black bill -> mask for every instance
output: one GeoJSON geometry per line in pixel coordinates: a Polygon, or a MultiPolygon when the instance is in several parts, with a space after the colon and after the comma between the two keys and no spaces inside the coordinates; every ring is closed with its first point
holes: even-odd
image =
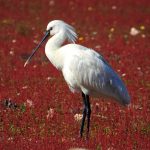
{"type": "Polygon", "coordinates": [[[46,32],[43,38],[40,43],[39,43],[35,49],[34,48],[31,54],[27,60],[24,65],[24,68],[30,61],[30,60],[35,53],[46,39],[50,34],[49,31],[46,31],[46,32]]]}

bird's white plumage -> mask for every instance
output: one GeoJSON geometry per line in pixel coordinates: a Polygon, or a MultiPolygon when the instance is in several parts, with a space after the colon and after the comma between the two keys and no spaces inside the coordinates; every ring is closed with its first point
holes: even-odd
{"type": "Polygon", "coordinates": [[[65,35],[64,41],[65,40],[69,40],[67,41],[71,43],[75,43],[75,42],[77,38],[77,35],[74,28],[63,21],[59,20],[53,20],[55,21],[51,21],[47,26],[47,30],[49,30],[52,26],[53,30],[51,31],[51,35],[54,35],[61,32],[62,37],[64,37],[63,35],[65,35]]]}
{"type": "Polygon", "coordinates": [[[68,44],[64,46],[62,46],[65,41],[67,40],[70,42],[74,43],[77,37],[77,35],[73,27],[69,25],[62,21],[57,20],[50,22],[47,27],[47,30],[52,29],[49,34],[54,35],[48,41],[46,45],[45,50],[46,55],[54,66],[60,70],[61,70],[66,81],[71,90],[72,91],[76,92],[77,91],[83,92],[84,94],[98,97],[101,96],[111,97],[115,99],[119,102],[123,104],[127,104],[130,103],[130,98],[127,90],[123,82],[113,69],[111,67],[102,56],[93,50],[77,44],[68,44]]]}

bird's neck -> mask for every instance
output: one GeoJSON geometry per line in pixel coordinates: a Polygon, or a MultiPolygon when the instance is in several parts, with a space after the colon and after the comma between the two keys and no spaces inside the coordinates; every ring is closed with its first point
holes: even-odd
{"type": "Polygon", "coordinates": [[[57,68],[61,70],[62,68],[63,59],[61,55],[59,53],[59,48],[62,46],[66,39],[66,37],[64,33],[65,32],[60,32],[56,34],[48,40],[47,44],[46,42],[45,51],[46,55],[52,64],[57,68]]]}
{"type": "Polygon", "coordinates": [[[65,33],[62,31],[56,34],[48,40],[48,41],[45,48],[46,51],[54,51],[58,49],[62,46],[66,39],[65,33]]]}

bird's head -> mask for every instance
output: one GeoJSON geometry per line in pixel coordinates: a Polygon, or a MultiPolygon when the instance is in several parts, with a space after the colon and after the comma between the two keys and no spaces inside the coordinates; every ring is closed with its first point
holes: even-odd
{"type": "Polygon", "coordinates": [[[33,51],[32,53],[27,60],[24,65],[24,67],[27,65],[32,57],[42,44],[48,37],[53,36],[58,33],[62,32],[65,36],[66,40],[69,40],[67,41],[71,43],[75,43],[75,42],[77,38],[77,35],[74,28],[70,25],[64,22],[64,21],[59,20],[56,20],[49,22],[47,26],[45,34],[42,40],[41,41],[33,51]]]}
{"type": "Polygon", "coordinates": [[[70,25],[61,20],[56,20],[49,22],[47,26],[46,32],[50,32],[48,33],[52,36],[60,32],[64,32],[62,33],[65,34],[66,38],[68,41],[68,42],[72,43],[76,43],[75,42],[77,38],[77,35],[74,28],[70,25]]]}

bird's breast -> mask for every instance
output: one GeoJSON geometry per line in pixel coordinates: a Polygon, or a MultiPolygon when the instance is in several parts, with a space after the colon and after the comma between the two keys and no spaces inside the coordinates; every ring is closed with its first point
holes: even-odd
{"type": "Polygon", "coordinates": [[[50,62],[54,65],[54,68],[55,66],[58,70],[62,70],[63,64],[63,56],[57,51],[59,50],[49,50],[45,49],[45,53],[50,62]]]}

